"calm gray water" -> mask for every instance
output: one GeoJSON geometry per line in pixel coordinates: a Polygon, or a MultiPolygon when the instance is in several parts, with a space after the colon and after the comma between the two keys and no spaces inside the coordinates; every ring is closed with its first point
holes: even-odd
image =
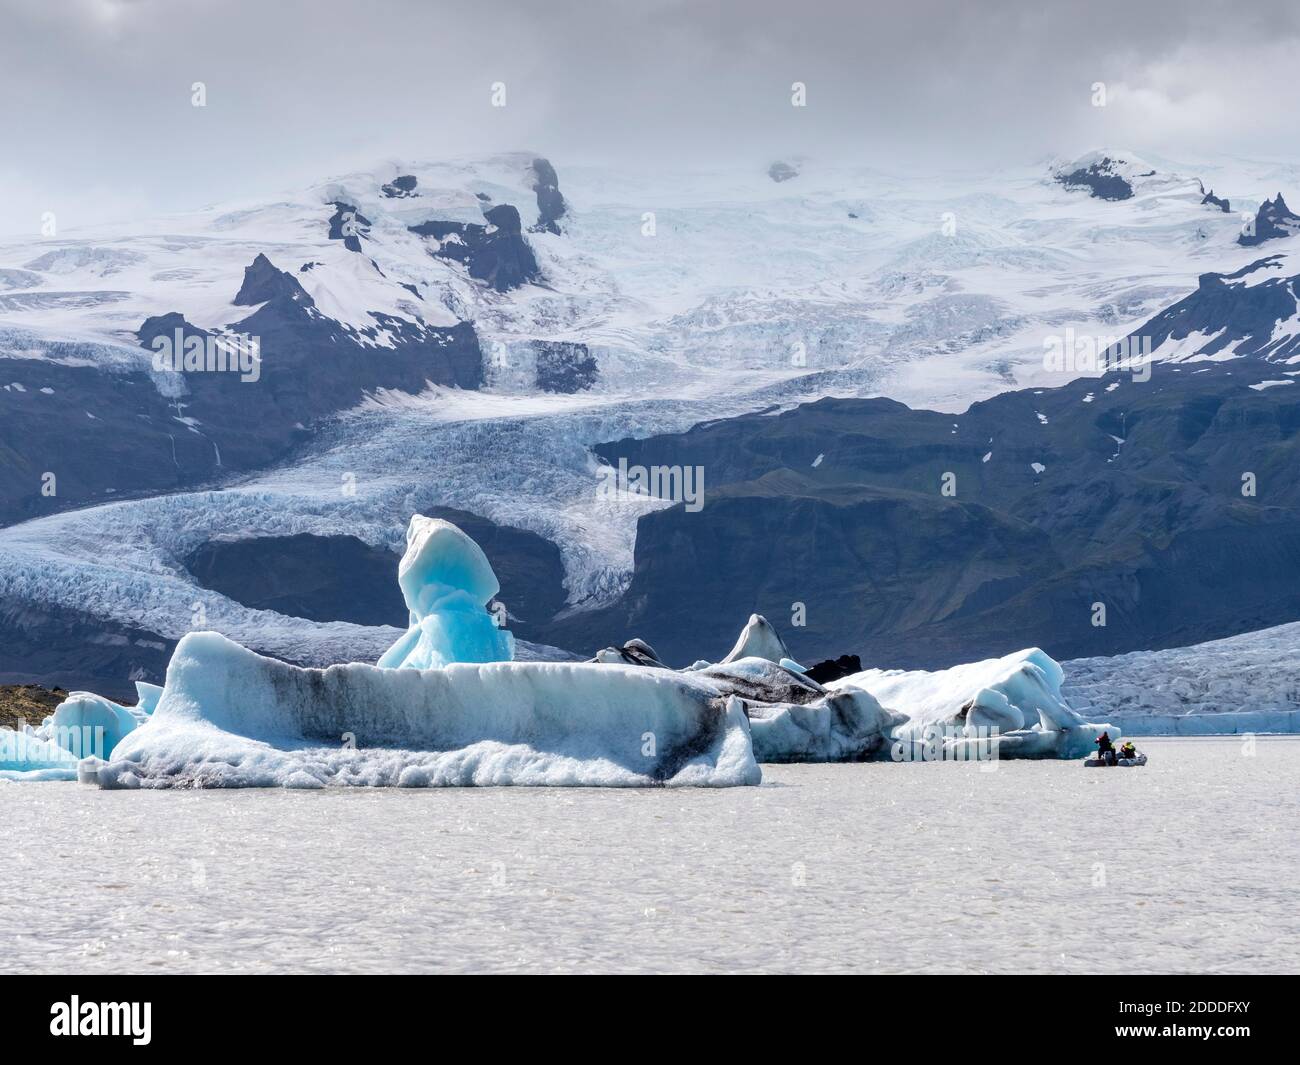
{"type": "Polygon", "coordinates": [[[1300,738],[1258,739],[1253,756],[1235,739],[1145,739],[1152,762],[1141,770],[1097,770],[1060,762],[1004,763],[989,773],[976,765],[767,766],[762,788],[719,791],[470,790],[380,791],[103,792],[77,784],[1,785],[0,971],[150,972],[403,971],[957,971],[961,972],[1294,971],[1300,968],[1300,738]],[[1125,945],[1101,945],[1113,933],[1125,945]]]}

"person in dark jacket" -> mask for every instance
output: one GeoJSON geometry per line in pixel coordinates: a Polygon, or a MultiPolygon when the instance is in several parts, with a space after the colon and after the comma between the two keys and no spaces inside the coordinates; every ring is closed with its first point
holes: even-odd
{"type": "Polygon", "coordinates": [[[1113,743],[1110,738],[1108,732],[1104,731],[1095,741],[1098,747],[1098,756],[1103,765],[1108,765],[1113,764],[1114,758],[1114,748],[1113,743]]]}

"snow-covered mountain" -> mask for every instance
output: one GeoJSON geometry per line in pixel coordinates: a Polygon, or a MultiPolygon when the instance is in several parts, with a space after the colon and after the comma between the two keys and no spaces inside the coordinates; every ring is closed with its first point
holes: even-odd
{"type": "Polygon", "coordinates": [[[486,384],[495,391],[531,391],[536,342],[586,344],[610,389],[632,389],[651,372],[665,394],[738,367],[780,378],[836,369],[875,379],[897,364],[941,355],[965,386],[985,391],[1002,386],[1011,372],[1030,385],[1044,330],[1066,323],[1121,327],[1186,291],[1205,270],[1231,271],[1259,256],[1225,246],[1238,237],[1239,222],[1206,208],[1196,174],[1162,169],[1126,153],[1094,153],[1067,164],[991,175],[900,175],[802,165],[795,177],[777,182],[761,168],[731,173],[656,175],[556,167],[530,153],[464,163],[394,164],[260,202],[212,207],[189,215],[0,245],[0,353],[66,363],[78,359],[64,344],[83,342],[100,368],[150,370],[138,333],[146,319],[176,312],[198,329],[221,332],[248,318],[248,303],[236,303],[246,270],[260,257],[298,281],[321,317],[375,350],[401,345],[401,330],[472,322],[487,357],[486,384]],[[1123,202],[1096,202],[1056,181],[1102,165],[1133,188],[1123,202]]]}
{"type": "Polygon", "coordinates": [[[1270,240],[1292,237],[1300,231],[1300,217],[1290,210],[1279,191],[1274,199],[1265,201],[1259,208],[1253,221],[1247,224],[1237,241],[1244,246],[1254,246],[1270,240]]]}
{"type": "Polygon", "coordinates": [[[822,398],[887,395],[915,405],[955,411],[1007,389],[1057,386],[1077,374],[1044,359],[1045,344],[1070,330],[1105,344],[1162,321],[1158,358],[1292,357],[1296,306],[1286,238],[1261,251],[1238,243],[1242,220],[1205,202],[1207,180],[1240,211],[1254,210],[1287,174],[1273,164],[1186,166],[1109,150],[1074,161],[991,174],[906,174],[819,166],[815,160],[710,173],[662,174],[550,163],[531,152],[464,162],[397,162],[256,202],[211,207],[188,215],[0,245],[0,523],[33,518],[0,530],[0,624],[7,636],[0,674],[91,679],[156,673],[168,647],[202,620],[254,648],[310,664],[370,656],[394,637],[387,627],[298,617],[244,604],[200,584],[190,568],[195,554],[225,538],[356,537],[361,548],[395,549],[411,511],[456,508],[500,529],[534,535],[559,549],[562,598],[570,614],[617,601],[631,580],[638,519],[669,501],[600,496],[593,444],[685,430],[699,423],[822,398]],[[155,369],[157,337],[234,343],[245,333],[260,338],[260,381],[155,369]],[[1100,198],[1089,184],[1059,180],[1080,171],[1126,182],[1130,195],[1100,198]],[[73,650],[74,663],[55,661],[54,645],[73,650]],[[57,475],[57,493],[43,494],[44,474],[57,475]]]}
{"type": "Polygon", "coordinates": [[[1291,364],[1300,352],[1300,274],[1287,275],[1300,264],[1283,253],[1261,258],[1232,273],[1206,273],[1199,278],[1197,290],[1155,317],[1142,328],[1141,335],[1149,340],[1153,359],[1176,363],[1232,360],[1246,356],[1278,364],[1291,364]]]}
{"type": "Polygon", "coordinates": [[[1177,175],[1162,171],[1132,153],[1098,150],[1066,163],[1058,163],[1052,167],[1054,179],[1066,188],[1087,190],[1094,198],[1110,201],[1128,200],[1139,194],[1180,188],[1183,180],[1177,175]]]}

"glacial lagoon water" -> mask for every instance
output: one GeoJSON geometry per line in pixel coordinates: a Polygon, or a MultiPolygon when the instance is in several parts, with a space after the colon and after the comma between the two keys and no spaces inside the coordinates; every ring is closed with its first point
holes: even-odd
{"type": "Polygon", "coordinates": [[[108,792],[77,784],[1,784],[0,972],[393,972],[458,971],[1271,972],[1300,970],[1300,738],[1140,740],[1152,761],[1143,769],[1093,769],[1062,762],[765,766],[762,787],[709,790],[514,789],[108,792]]]}

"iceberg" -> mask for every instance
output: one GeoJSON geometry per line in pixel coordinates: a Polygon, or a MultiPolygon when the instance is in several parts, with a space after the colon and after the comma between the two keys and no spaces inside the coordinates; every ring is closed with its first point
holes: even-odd
{"type": "Polygon", "coordinates": [[[760,762],[826,762],[859,761],[880,758],[889,752],[893,729],[905,720],[904,716],[887,710],[869,692],[851,689],[827,694],[806,704],[752,705],[748,714],[755,756],[760,762]]]}
{"type": "Polygon", "coordinates": [[[89,693],[74,693],[37,729],[12,736],[26,747],[9,755],[0,745],[0,772],[16,779],[76,779],[105,788],[406,786],[485,786],[729,787],[760,784],[762,763],[987,757],[1070,758],[1089,753],[1103,726],[1085,722],[1061,695],[1062,668],[1038,648],[933,672],[872,669],[821,683],[791,658],[780,633],[761,615],[752,615],[724,661],[672,669],[640,638],[603,650],[590,661],[514,661],[515,641],[490,608],[501,587],[478,544],[449,522],[414,515],[398,578],[411,626],[375,664],[349,663],[310,669],[260,655],[215,632],[189,633],[178,642],[161,687],[138,683],[138,705],[130,709],[89,693]],[[93,735],[91,746],[67,740],[93,735]]]}
{"type": "Polygon", "coordinates": [[[905,716],[885,709],[865,690],[833,692],[789,665],[756,656],[691,670],[688,675],[707,685],[720,696],[737,702],[748,720],[755,757],[760,763],[858,761],[887,756],[893,729],[905,721],[905,716]]]}
{"type": "MultiPolygon", "coordinates": [[[[56,708],[50,720],[50,726],[57,737],[93,737],[92,743],[82,745],[83,756],[107,756],[139,722],[126,708],[97,695],[84,692],[74,692],[56,708]]],[[[73,744],[67,744],[69,749],[73,749],[73,744]]]]}
{"type": "Polygon", "coordinates": [[[513,785],[592,786],[730,786],[759,784],[761,776],[742,702],[728,698],[728,685],[661,666],[650,647],[637,640],[593,663],[513,661],[514,640],[486,607],[501,588],[480,546],[448,521],[412,517],[398,579],[411,619],[410,629],[372,666],[356,662],[311,670],[262,656],[214,632],[189,633],[177,644],[161,691],[140,689],[141,706],[153,709],[145,725],[124,733],[105,760],[82,762],[80,778],[106,788],[398,786],[513,785]]]}
{"type": "Polygon", "coordinates": [[[657,652],[643,640],[631,639],[618,648],[605,648],[598,652],[592,662],[637,665],[658,668],[668,668],[659,659],[657,652]]]}
{"type": "Polygon", "coordinates": [[[410,627],[377,662],[383,668],[434,669],[456,662],[491,662],[512,660],[514,652],[513,634],[498,626],[497,619],[486,607],[501,589],[489,562],[477,543],[452,523],[415,514],[407,529],[407,546],[399,566],[399,584],[410,615],[410,627]]]}
{"type": "Polygon", "coordinates": [[[76,780],[78,762],[83,759],[107,757],[126,735],[149,717],[148,699],[157,697],[147,690],[162,691],[154,686],[137,682],[142,704],[135,708],[128,708],[92,693],[72,692],[39,727],[19,730],[0,729],[0,779],[21,780],[76,780]]]}
{"type": "Polygon", "coordinates": [[[784,642],[773,626],[762,615],[752,614],[729,654],[721,661],[725,664],[749,657],[756,657],[779,663],[784,659],[789,660],[790,656],[784,642]]]}
{"type": "Polygon", "coordinates": [[[1096,738],[1105,730],[1114,738],[1122,733],[1112,725],[1085,722],[1060,693],[1064,675],[1060,664],[1036,647],[999,658],[964,664],[937,671],[866,670],[826,684],[835,691],[862,690],[871,693],[885,706],[903,711],[908,719],[896,729],[893,756],[900,759],[984,757],[1011,758],[1079,758],[1093,751],[1096,738]]]}
{"type": "Polygon", "coordinates": [[[0,780],[25,781],[58,780],[75,780],[80,756],[39,735],[37,730],[30,728],[23,729],[0,729],[0,780]]]}
{"type": "Polygon", "coordinates": [[[184,636],[172,657],[161,699],[148,725],[130,733],[93,775],[100,787],[261,787],[515,785],[588,786],[734,786],[760,783],[761,773],[753,753],[748,722],[738,705],[719,699],[710,687],[669,671],[584,663],[520,662],[458,663],[427,670],[349,664],[320,669],[301,668],[259,655],[213,632],[184,636]]]}
{"type": "Polygon", "coordinates": [[[132,711],[141,721],[151,715],[156,707],[163,690],[161,686],[137,680],[135,684],[138,696],[137,706],[132,711]]]}

